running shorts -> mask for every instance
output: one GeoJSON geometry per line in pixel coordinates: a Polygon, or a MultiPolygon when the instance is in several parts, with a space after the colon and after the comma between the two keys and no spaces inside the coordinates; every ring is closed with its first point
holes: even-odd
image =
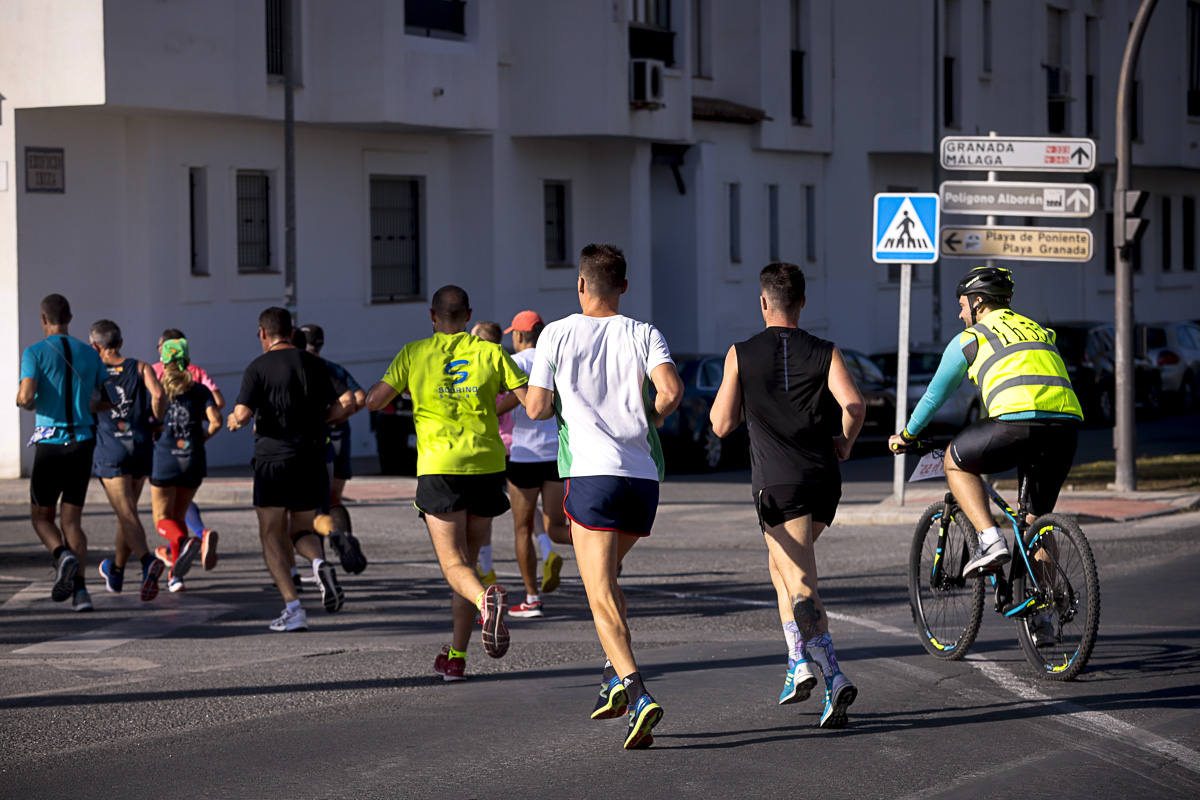
{"type": "Polygon", "coordinates": [[[517,487],[523,489],[540,489],[545,482],[563,482],[558,472],[557,460],[537,462],[515,462],[508,460],[506,472],[507,480],[517,487]]]}
{"type": "Polygon", "coordinates": [[[1028,506],[1027,511],[1035,516],[1051,512],[1072,464],[1077,442],[1078,424],[1074,422],[1038,420],[1012,421],[984,419],[970,425],[954,437],[950,444],[951,456],[960,469],[973,474],[994,474],[1017,468],[1019,485],[1025,485],[1028,506]]]}
{"type": "Polygon", "coordinates": [[[294,455],[286,460],[276,461],[252,460],[254,474],[253,503],[255,507],[281,507],[295,512],[312,511],[328,502],[328,483],[324,460],[318,451],[317,455],[294,455]]]}
{"type": "Polygon", "coordinates": [[[41,507],[57,507],[60,496],[63,502],[82,507],[85,503],[88,485],[92,472],[92,465],[95,442],[94,438],[62,445],[58,444],[36,444],[30,483],[31,504],[41,507]]]}
{"type": "Polygon", "coordinates": [[[351,458],[351,438],[348,424],[330,428],[327,460],[331,461],[333,465],[333,477],[337,479],[348,480],[352,478],[351,458]]]}
{"type": "Polygon", "coordinates": [[[580,476],[567,479],[564,509],[568,518],[584,528],[601,531],[614,531],[637,536],[649,536],[655,518],[659,497],[659,482],[655,480],[612,476],[580,476]]]}
{"type": "Polygon", "coordinates": [[[828,526],[833,521],[841,494],[840,482],[827,481],[799,484],[780,484],[761,488],[754,498],[760,524],[764,531],[810,514],[813,521],[828,526]]]}
{"type": "Polygon", "coordinates": [[[152,447],[149,442],[143,446],[137,447],[131,452],[125,452],[123,448],[120,453],[114,452],[102,454],[97,450],[93,457],[93,473],[100,478],[111,478],[127,476],[135,478],[144,478],[150,475],[152,470],[152,447]]]}
{"type": "Polygon", "coordinates": [[[509,510],[510,504],[505,491],[505,472],[462,475],[448,474],[418,475],[416,494],[414,504],[422,514],[446,514],[464,510],[471,515],[479,517],[496,517],[509,510]]]}

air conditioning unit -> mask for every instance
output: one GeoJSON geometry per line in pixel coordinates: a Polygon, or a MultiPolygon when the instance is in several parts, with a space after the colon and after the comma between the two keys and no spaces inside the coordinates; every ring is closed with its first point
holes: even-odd
{"type": "Polygon", "coordinates": [[[663,61],[655,59],[630,59],[630,103],[632,107],[639,109],[655,109],[663,107],[663,73],[665,66],[663,61]]]}

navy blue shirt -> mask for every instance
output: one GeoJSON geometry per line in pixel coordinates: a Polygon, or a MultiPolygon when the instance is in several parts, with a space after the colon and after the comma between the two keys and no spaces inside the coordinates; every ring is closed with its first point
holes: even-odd
{"type": "Polygon", "coordinates": [[[205,444],[207,423],[206,408],[216,406],[211,390],[201,384],[195,382],[190,388],[167,403],[162,430],[154,444],[152,480],[170,480],[189,472],[200,471],[202,478],[206,465],[205,444]]]}
{"type": "Polygon", "coordinates": [[[124,458],[138,450],[148,449],[151,442],[149,393],[146,389],[137,359],[125,359],[120,365],[105,365],[108,377],[105,386],[109,401],[114,403],[115,408],[97,414],[97,447],[94,458],[97,463],[121,463],[124,458]]]}

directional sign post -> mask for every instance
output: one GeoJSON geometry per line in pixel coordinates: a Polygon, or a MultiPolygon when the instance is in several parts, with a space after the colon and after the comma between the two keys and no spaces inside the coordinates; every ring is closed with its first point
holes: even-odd
{"type": "Polygon", "coordinates": [[[941,255],[950,257],[995,258],[1011,261],[1048,261],[1085,262],[1091,260],[1093,253],[1093,237],[1090,230],[1083,228],[1044,228],[1040,227],[987,225],[981,226],[947,226],[941,230],[941,255]]]}
{"type": "Polygon", "coordinates": [[[956,214],[1086,218],[1092,216],[1096,207],[1094,186],[1086,183],[1050,183],[970,181],[948,181],[941,184],[940,191],[943,212],[956,214]]]}
{"type": "Polygon", "coordinates": [[[1094,141],[1086,138],[961,136],[946,136],[941,141],[941,166],[948,170],[1004,171],[1031,171],[1088,172],[1095,168],[1096,148],[1094,141]]]}
{"type": "MultiPolygon", "coordinates": [[[[912,266],[913,262],[930,263],[937,261],[940,226],[939,195],[927,193],[882,193],[875,195],[872,231],[872,256],[875,263],[900,263],[901,270],[897,359],[896,430],[902,430],[907,420],[908,365],[912,266]]],[[[905,488],[905,458],[895,458],[893,479],[894,495],[897,505],[903,505],[905,488]]]]}

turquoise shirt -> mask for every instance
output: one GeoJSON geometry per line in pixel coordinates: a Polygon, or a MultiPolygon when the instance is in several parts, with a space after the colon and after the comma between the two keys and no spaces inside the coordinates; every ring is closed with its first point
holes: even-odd
{"type": "Polygon", "coordinates": [[[39,428],[54,429],[54,433],[38,440],[42,443],[63,445],[93,438],[96,421],[90,409],[90,400],[94,389],[102,387],[109,375],[99,356],[92,347],[68,335],[53,335],[23,350],[19,379],[32,378],[37,382],[35,402],[35,425],[39,428]],[[69,347],[70,364],[66,361],[69,347]],[[68,375],[71,380],[68,394],[68,375]]]}

